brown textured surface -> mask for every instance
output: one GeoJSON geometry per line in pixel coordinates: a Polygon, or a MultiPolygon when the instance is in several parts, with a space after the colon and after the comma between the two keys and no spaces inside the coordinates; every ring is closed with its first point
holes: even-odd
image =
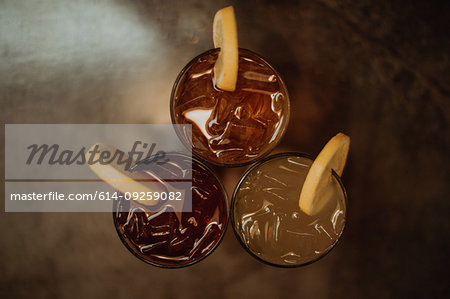
{"type": "MultiPolygon", "coordinates": [[[[177,298],[214,298],[258,296],[262,298],[327,298],[444,297],[450,292],[447,281],[449,262],[449,185],[450,119],[449,4],[444,1],[286,1],[240,1],[235,3],[241,46],[259,53],[278,69],[286,82],[292,99],[292,117],[287,133],[280,148],[316,154],[326,141],[340,130],[352,136],[352,147],[344,177],[349,197],[349,219],[342,240],[328,256],[313,265],[297,269],[278,269],[259,263],[241,249],[230,229],[220,247],[208,258],[195,266],[179,270],[156,269],[138,260],[125,249],[116,234],[110,214],[21,214],[1,213],[0,294],[1,298],[177,298]]],[[[214,11],[230,3],[225,1],[51,1],[11,1],[0,1],[0,114],[3,123],[165,123],[170,121],[168,101],[172,84],[181,68],[194,56],[212,47],[211,24],[214,11]]],[[[233,169],[221,172],[230,193],[242,169],[233,169]]]]}

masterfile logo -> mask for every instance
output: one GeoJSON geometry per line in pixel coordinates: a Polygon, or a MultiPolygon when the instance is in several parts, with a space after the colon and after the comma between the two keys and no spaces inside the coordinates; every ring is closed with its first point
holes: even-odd
{"type": "MultiPolygon", "coordinates": [[[[191,149],[184,146],[179,139],[172,124],[162,125],[126,125],[44,124],[6,124],[5,129],[5,211],[10,212],[18,211],[37,212],[79,211],[110,212],[124,206],[117,203],[124,200],[137,200],[151,211],[153,207],[161,208],[161,204],[170,204],[175,211],[189,211],[191,207],[189,192],[192,184],[191,149]],[[170,159],[179,155],[184,157],[182,177],[174,177],[173,172],[165,171],[166,165],[176,163],[170,159]],[[147,171],[133,171],[135,165],[140,165],[139,169],[147,171]],[[170,185],[163,182],[170,180],[170,185]],[[154,201],[159,199],[158,206],[154,201]]],[[[174,125],[184,127],[183,130],[190,132],[190,125],[174,125]]]]}

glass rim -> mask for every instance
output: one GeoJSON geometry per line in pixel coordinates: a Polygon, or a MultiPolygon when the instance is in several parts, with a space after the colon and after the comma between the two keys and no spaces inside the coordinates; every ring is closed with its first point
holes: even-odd
{"type": "MultiPolygon", "coordinates": [[[[246,162],[237,164],[219,163],[203,157],[195,151],[193,146],[191,144],[192,151],[192,155],[206,162],[216,166],[228,167],[230,168],[246,166],[250,165],[268,156],[273,149],[278,145],[285,134],[290,120],[291,109],[290,104],[290,96],[286,85],[280,74],[264,57],[253,51],[239,47],[237,50],[245,52],[258,57],[260,59],[273,71],[283,86],[286,93],[287,110],[285,124],[280,131],[279,136],[275,142],[261,155],[246,162]]],[[[180,81],[182,77],[191,65],[200,58],[211,53],[219,52],[220,48],[212,48],[196,56],[186,64],[177,76],[171,91],[170,100],[170,112],[171,120],[173,125],[177,124],[173,109],[175,95],[180,81]]],[[[177,135],[185,147],[190,148],[185,142],[183,136],[175,129],[177,135]]]]}
{"type": "Polygon", "coordinates": [[[250,173],[255,169],[264,163],[277,158],[293,156],[294,157],[302,157],[314,161],[314,156],[300,152],[283,152],[281,153],[273,154],[258,161],[246,170],[239,180],[233,192],[230,207],[230,220],[232,228],[236,238],[242,247],[253,257],[265,264],[276,267],[283,268],[297,268],[309,265],[321,259],[334,249],[340,239],[341,239],[347,224],[348,214],[348,201],[347,192],[342,181],[335,171],[332,169],[332,174],[338,183],[343,193],[345,206],[344,216],[344,225],[339,235],[333,243],[324,253],[313,259],[304,263],[293,265],[281,265],[270,262],[263,259],[250,250],[241,238],[235,227],[235,222],[234,213],[237,194],[241,185],[250,173]]]}
{"type": "MultiPolygon", "coordinates": [[[[177,155],[182,157],[186,157],[191,159],[202,166],[217,180],[224,195],[225,206],[226,212],[226,218],[224,224],[224,228],[222,229],[222,233],[220,237],[214,246],[202,257],[185,264],[179,265],[164,265],[153,262],[144,258],[134,251],[131,247],[126,241],[122,233],[120,232],[115,220],[116,216],[114,215],[118,212],[112,212],[113,219],[113,223],[117,233],[121,241],[128,251],[132,253],[136,257],[147,264],[160,268],[169,269],[178,269],[183,268],[194,265],[203,260],[212,254],[219,246],[222,242],[228,228],[228,224],[230,219],[230,207],[228,197],[226,190],[223,185],[222,181],[218,178],[217,174],[207,164],[200,160],[194,157],[184,154],[173,152],[166,154],[173,155],[177,155]]],[[[130,171],[134,171],[134,169],[146,161],[152,158],[154,156],[150,156],[138,162],[131,167],[130,171]]]]}

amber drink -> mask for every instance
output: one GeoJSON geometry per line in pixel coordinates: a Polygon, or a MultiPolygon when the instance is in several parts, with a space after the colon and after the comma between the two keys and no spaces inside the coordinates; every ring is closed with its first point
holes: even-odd
{"type": "Polygon", "coordinates": [[[192,124],[192,142],[188,135],[181,131],[177,132],[185,144],[192,147],[194,154],[211,163],[224,166],[237,166],[250,163],[265,155],[279,142],[285,131],[289,117],[289,99],[286,87],[281,78],[274,68],[258,55],[248,50],[239,49],[239,64],[236,91],[224,91],[217,88],[214,81],[214,65],[217,59],[219,50],[213,49],[202,54],[192,60],[181,72],[174,85],[171,98],[171,113],[173,124],[192,124]]]}
{"type": "Polygon", "coordinates": [[[331,198],[321,211],[314,216],[310,216],[301,211],[298,203],[304,180],[313,161],[309,156],[296,153],[285,153],[269,157],[261,161],[248,170],[234,191],[231,213],[233,229],[239,241],[250,254],[262,261],[272,265],[284,267],[292,267],[304,265],[319,259],[332,249],[342,234],[346,220],[346,192],[338,176],[334,172],[327,188],[328,194],[331,198]]]}
{"type": "Polygon", "coordinates": [[[225,190],[215,174],[205,165],[201,162],[184,155],[172,154],[167,156],[171,161],[161,166],[153,164],[138,163],[131,171],[138,172],[150,179],[163,178],[158,180],[172,185],[174,181],[181,181],[185,179],[192,180],[192,187],[185,192],[192,195],[192,210],[188,212],[178,212],[165,203],[155,207],[150,211],[144,205],[137,201],[122,199],[116,203],[113,216],[115,227],[122,241],[129,251],[143,261],[156,266],[168,268],[176,268],[191,265],[201,260],[210,254],[219,244],[225,232],[228,218],[228,204],[225,190]]]}

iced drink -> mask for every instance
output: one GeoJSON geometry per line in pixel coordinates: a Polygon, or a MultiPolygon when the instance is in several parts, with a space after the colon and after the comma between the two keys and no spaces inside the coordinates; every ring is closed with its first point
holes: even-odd
{"type": "Polygon", "coordinates": [[[331,250],[341,236],[346,220],[346,193],[338,176],[334,172],[327,188],[327,194],[331,199],[317,215],[310,216],[302,212],[299,207],[299,196],[305,179],[313,160],[306,155],[294,153],[285,153],[272,156],[259,162],[246,172],[234,192],[231,213],[233,227],[238,239],[248,252],[257,258],[267,263],[278,266],[290,267],[303,265],[315,261],[331,250]]]}
{"type": "Polygon", "coordinates": [[[192,124],[192,140],[182,131],[177,132],[185,144],[192,147],[193,153],[213,164],[228,166],[236,166],[250,163],[263,156],[267,153],[276,145],[283,135],[287,125],[289,116],[289,98],[285,85],[279,75],[270,64],[253,52],[243,49],[239,49],[239,64],[236,90],[231,92],[221,90],[215,87],[213,69],[220,50],[214,49],[202,54],[192,60],[181,72],[174,85],[171,98],[171,114],[173,123],[180,124],[192,124]]]}
{"type": "Polygon", "coordinates": [[[151,212],[144,206],[137,201],[122,200],[117,203],[113,216],[116,229],[124,245],[136,256],[147,263],[157,266],[170,268],[187,266],[199,261],[211,253],[217,246],[223,237],[227,223],[227,197],[222,185],[214,173],[202,163],[186,156],[175,154],[168,154],[170,162],[160,166],[153,164],[138,163],[131,171],[138,171],[152,179],[164,177],[167,184],[171,184],[174,180],[179,181],[190,178],[189,169],[192,161],[192,188],[187,192],[192,193],[192,212],[176,212],[167,205],[162,204],[151,212]]]}

